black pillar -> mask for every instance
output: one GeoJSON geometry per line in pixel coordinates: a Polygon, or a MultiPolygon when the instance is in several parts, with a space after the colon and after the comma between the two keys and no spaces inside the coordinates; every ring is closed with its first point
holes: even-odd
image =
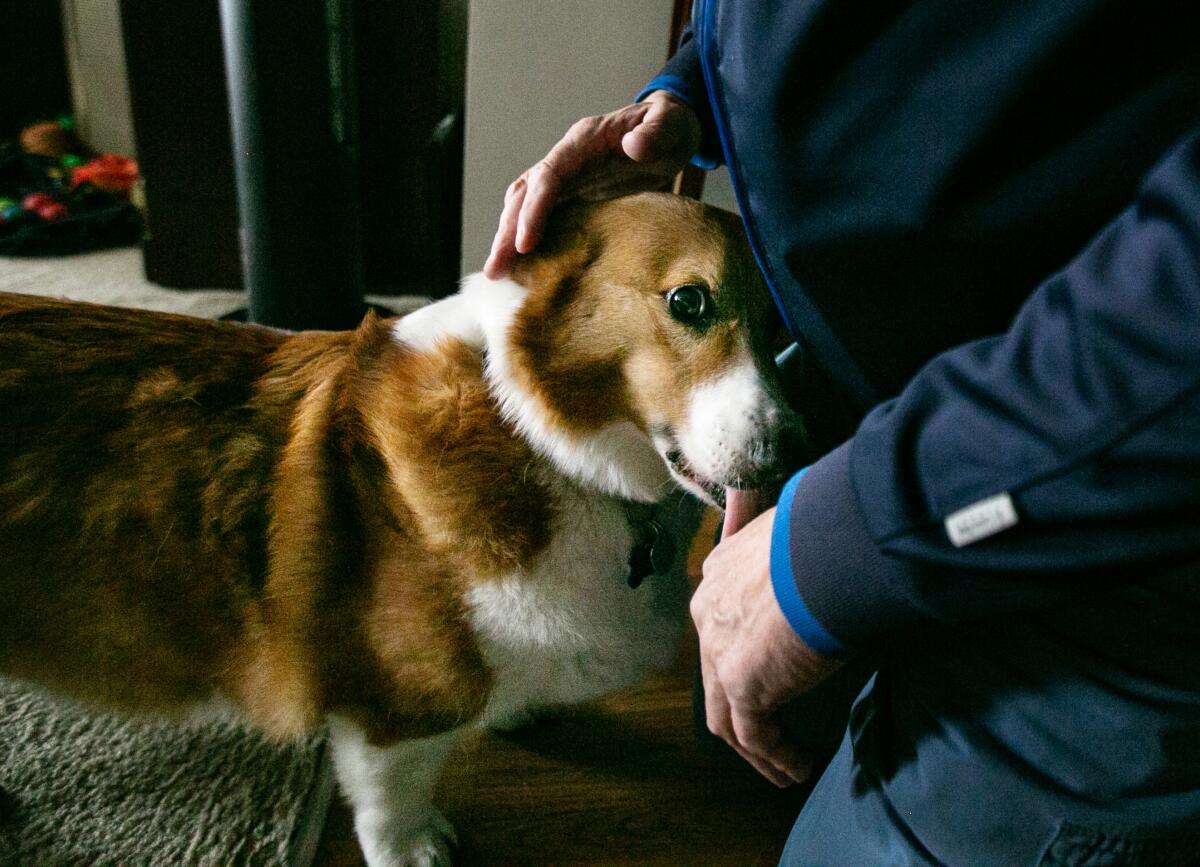
{"type": "Polygon", "coordinates": [[[243,270],[251,322],[292,329],[339,329],[356,325],[363,311],[362,247],[358,202],[357,139],[350,12],[348,0],[220,0],[221,25],[229,90],[243,270]]]}

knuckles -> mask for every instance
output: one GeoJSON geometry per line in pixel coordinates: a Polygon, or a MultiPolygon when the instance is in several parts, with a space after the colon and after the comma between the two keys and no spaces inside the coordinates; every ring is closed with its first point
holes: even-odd
{"type": "Polygon", "coordinates": [[[725,720],[714,718],[711,714],[706,716],[706,726],[712,734],[728,742],[732,742],[731,739],[733,735],[732,728],[725,720]]]}
{"type": "Polygon", "coordinates": [[[526,188],[528,181],[528,171],[513,181],[507,188],[505,196],[506,202],[512,199],[526,188]]]}
{"type": "Polygon", "coordinates": [[[598,129],[603,119],[601,116],[589,116],[576,121],[569,129],[567,136],[581,138],[588,137],[598,129]]]}
{"type": "Polygon", "coordinates": [[[531,181],[535,179],[540,180],[548,176],[552,177],[557,176],[557,170],[553,162],[553,152],[542,159],[532,167],[529,173],[531,181]]]}

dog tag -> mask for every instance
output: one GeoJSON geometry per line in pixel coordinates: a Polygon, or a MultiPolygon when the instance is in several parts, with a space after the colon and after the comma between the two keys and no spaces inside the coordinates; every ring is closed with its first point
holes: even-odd
{"type": "Polygon", "coordinates": [[[657,521],[649,520],[642,527],[642,538],[631,550],[629,561],[628,583],[631,588],[637,589],[646,577],[655,574],[664,574],[668,572],[673,562],[674,546],[670,536],[657,521]]]}
{"type": "Polygon", "coordinates": [[[655,521],[650,521],[651,528],[654,538],[652,543],[650,555],[654,573],[662,575],[668,574],[674,562],[675,547],[672,535],[655,521]]]}

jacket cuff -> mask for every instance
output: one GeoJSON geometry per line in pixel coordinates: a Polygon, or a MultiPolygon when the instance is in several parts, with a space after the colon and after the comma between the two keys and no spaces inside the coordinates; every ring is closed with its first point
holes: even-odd
{"type": "Polygon", "coordinates": [[[702,136],[700,146],[696,154],[691,160],[692,164],[706,170],[712,170],[723,164],[724,158],[713,118],[694,40],[689,29],[685,34],[677,52],[671,58],[658,75],[639,92],[634,101],[639,103],[655,90],[664,90],[671,93],[690,107],[696,114],[701,124],[702,136]]]}
{"type": "Polygon", "coordinates": [[[813,616],[799,593],[791,558],[790,543],[790,530],[792,519],[792,508],[799,483],[807,472],[806,467],[791,478],[781,493],[772,528],[770,552],[770,573],[776,600],[789,625],[806,644],[822,654],[833,656],[844,654],[845,648],[842,642],[828,632],[813,616]]]}
{"type": "Polygon", "coordinates": [[[905,561],[883,554],[868,529],[850,481],[848,442],[793,478],[782,492],[774,520],[771,547],[771,577],[779,605],[798,636],[814,649],[827,655],[842,655],[855,648],[875,646],[890,635],[911,624],[916,613],[906,591],[915,581],[905,561]]]}

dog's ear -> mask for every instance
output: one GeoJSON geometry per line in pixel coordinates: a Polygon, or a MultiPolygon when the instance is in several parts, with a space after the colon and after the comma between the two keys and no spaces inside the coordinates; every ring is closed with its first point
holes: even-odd
{"type": "Polygon", "coordinates": [[[535,295],[543,296],[546,303],[556,306],[550,300],[551,296],[569,296],[576,281],[599,257],[604,243],[591,216],[596,207],[580,203],[568,203],[555,208],[549,217],[543,237],[535,250],[516,259],[511,272],[512,279],[535,295]]]}
{"type": "Polygon", "coordinates": [[[358,327],[352,332],[351,345],[355,356],[361,358],[377,356],[384,346],[388,344],[391,339],[389,329],[373,309],[368,308],[358,327]]]}
{"type": "Polygon", "coordinates": [[[552,214],[547,230],[536,250],[518,258],[512,270],[512,279],[527,289],[527,295],[510,328],[509,359],[515,374],[523,379],[526,389],[540,397],[544,411],[551,413],[560,428],[590,430],[631,413],[618,358],[603,356],[604,348],[593,341],[580,339],[578,330],[568,324],[586,322],[575,305],[592,266],[603,252],[604,240],[597,221],[593,217],[598,206],[581,204],[559,207],[552,214]]]}

